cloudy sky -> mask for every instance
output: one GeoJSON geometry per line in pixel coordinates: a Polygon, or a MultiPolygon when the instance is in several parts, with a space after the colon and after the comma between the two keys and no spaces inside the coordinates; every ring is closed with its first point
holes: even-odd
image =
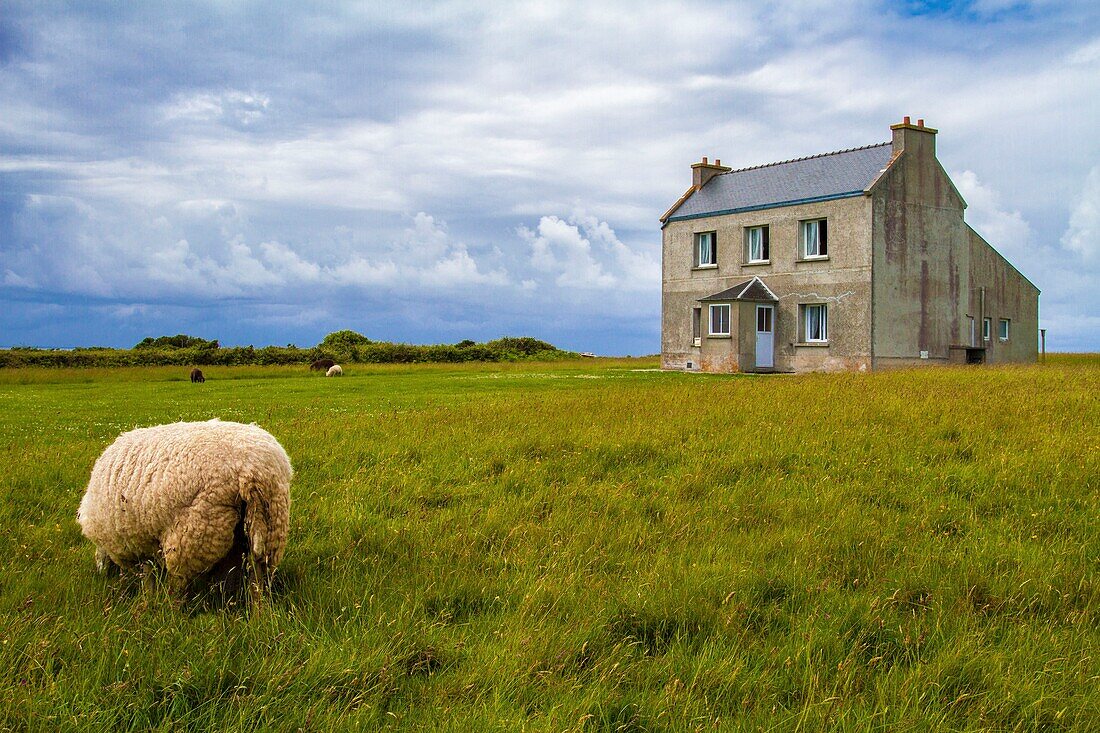
{"type": "Polygon", "coordinates": [[[1041,318],[1053,350],[1100,350],[1100,5],[1090,2],[949,2],[639,3],[281,3],[47,3],[0,0],[0,346],[132,345],[145,336],[185,332],[231,344],[315,344],[332,329],[351,328],[375,338],[427,344],[530,334],[569,348],[612,355],[659,351],[660,216],[690,183],[689,164],[706,154],[738,167],[889,140],[888,125],[908,114],[938,128],[939,157],[969,203],[966,219],[1042,289],[1041,318]]]}

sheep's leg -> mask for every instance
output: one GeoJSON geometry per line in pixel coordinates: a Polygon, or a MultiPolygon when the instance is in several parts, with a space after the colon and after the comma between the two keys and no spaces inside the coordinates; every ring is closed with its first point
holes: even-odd
{"type": "Polygon", "coordinates": [[[118,567],[112,560],[107,552],[98,546],[95,549],[95,558],[96,568],[99,573],[105,575],[109,574],[112,567],[118,567]]]}
{"type": "Polygon", "coordinates": [[[235,506],[215,505],[200,500],[182,512],[162,539],[162,549],[169,578],[170,591],[179,597],[183,597],[194,579],[211,568],[227,554],[233,544],[235,527],[240,517],[235,506]]]}

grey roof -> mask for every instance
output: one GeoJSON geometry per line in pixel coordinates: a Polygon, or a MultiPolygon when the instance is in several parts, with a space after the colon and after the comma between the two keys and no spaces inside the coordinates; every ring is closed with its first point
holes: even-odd
{"type": "Polygon", "coordinates": [[[694,192],[667,220],[674,221],[722,213],[731,213],[860,195],[888,165],[892,155],[892,143],[882,143],[869,146],[732,171],[715,176],[699,190],[694,192]]]}
{"type": "Polygon", "coordinates": [[[727,302],[740,300],[747,301],[778,301],[778,297],[768,288],[758,276],[738,284],[733,287],[715,294],[699,299],[699,302],[727,302]]]}

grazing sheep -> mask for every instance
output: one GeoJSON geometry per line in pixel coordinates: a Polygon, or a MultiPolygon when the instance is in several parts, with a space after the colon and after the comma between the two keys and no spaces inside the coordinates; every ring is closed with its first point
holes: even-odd
{"type": "Polygon", "coordinates": [[[193,383],[205,383],[205,378],[201,370],[197,368],[193,368],[190,373],[190,381],[193,383]]]}
{"type": "Polygon", "coordinates": [[[335,377],[343,375],[343,371],[340,365],[332,365],[326,373],[326,377],[335,377]]]}
{"type": "Polygon", "coordinates": [[[289,527],[289,489],[293,469],[279,441],[258,426],[216,420],[205,422],[183,422],[133,430],[120,435],[96,461],[76,518],[84,534],[94,543],[97,568],[105,573],[112,564],[127,568],[150,558],[164,562],[173,594],[182,600],[196,578],[205,574],[211,580],[238,583],[249,568],[255,572],[252,582],[253,599],[267,586],[283,555],[289,527]]]}
{"type": "Polygon", "coordinates": [[[326,358],[314,361],[310,366],[310,371],[326,371],[336,364],[334,360],[326,358]]]}

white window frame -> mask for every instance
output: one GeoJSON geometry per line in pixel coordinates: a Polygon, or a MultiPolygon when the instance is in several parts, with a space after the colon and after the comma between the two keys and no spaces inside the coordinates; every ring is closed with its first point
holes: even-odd
{"type": "Polygon", "coordinates": [[[758,225],[745,228],[745,259],[747,264],[758,264],[770,262],[770,244],[765,234],[768,229],[768,225],[758,225]],[[761,257],[753,258],[753,233],[758,233],[758,243],[761,257]]]}
{"type": "Polygon", "coordinates": [[[983,341],[988,342],[991,340],[992,318],[988,317],[983,317],[983,341]]]}
{"type": "Polygon", "coordinates": [[[706,232],[697,232],[694,236],[695,241],[694,248],[694,266],[698,268],[717,268],[717,260],[716,232],[712,231],[706,232]],[[703,255],[704,241],[706,244],[709,257],[704,262],[703,255]]]}
{"type": "Polygon", "coordinates": [[[803,330],[804,343],[828,343],[828,308],[827,304],[821,303],[802,304],[803,330]],[[812,337],[811,332],[811,320],[810,315],[811,309],[816,310],[820,309],[820,336],[816,338],[812,337]]]}
{"type": "Polygon", "coordinates": [[[828,228],[826,224],[826,239],[823,253],[820,232],[820,226],[821,222],[827,222],[827,218],[817,218],[819,219],[805,220],[800,221],[800,244],[802,259],[810,260],[815,259],[828,259],[828,228]],[[812,227],[814,233],[814,245],[815,251],[810,252],[810,240],[809,233],[812,227]]]}
{"type": "Polygon", "coordinates": [[[999,320],[999,341],[1008,341],[1010,337],[1010,319],[1003,318],[999,320]]]}
{"type": "Polygon", "coordinates": [[[730,336],[730,326],[731,304],[710,304],[708,314],[708,336],[730,336]],[[725,331],[715,331],[715,314],[723,309],[725,310],[725,331]]]}

